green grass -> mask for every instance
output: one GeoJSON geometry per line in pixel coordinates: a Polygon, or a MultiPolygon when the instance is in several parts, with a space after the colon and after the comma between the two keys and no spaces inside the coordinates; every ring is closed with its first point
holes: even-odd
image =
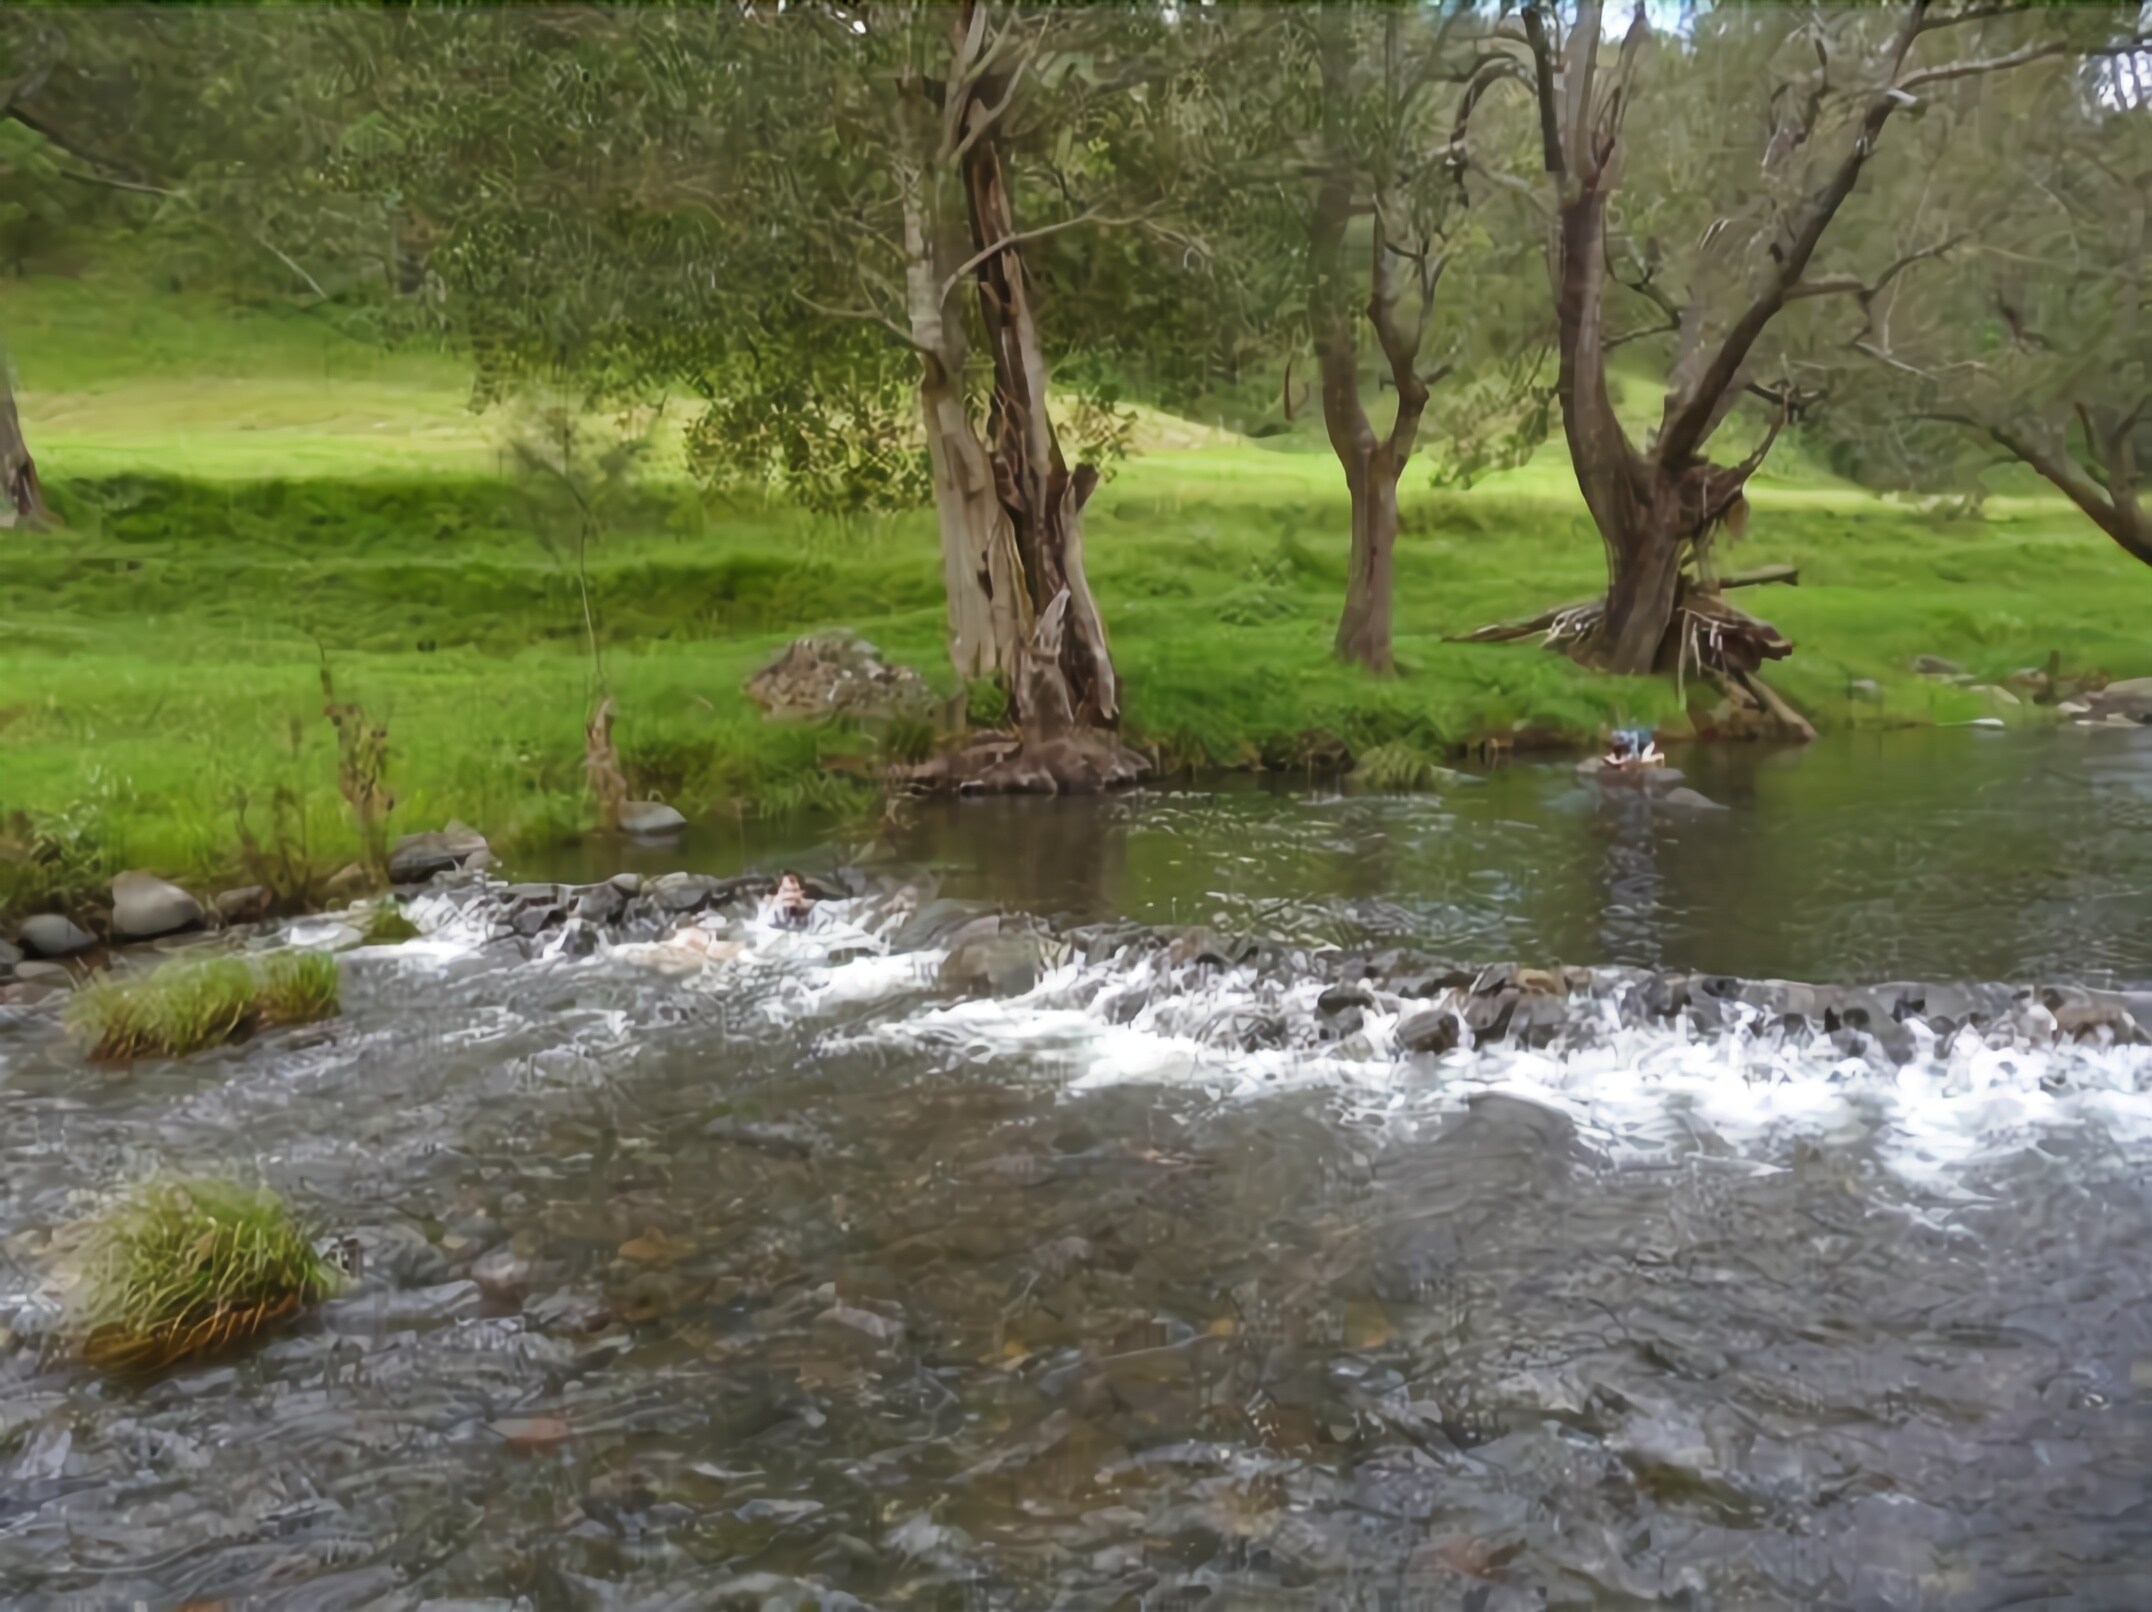
{"type": "Polygon", "coordinates": [[[137,1189],[91,1224],[77,1315],[85,1353],[92,1363],[118,1372],[152,1370],[239,1344],[333,1292],[339,1279],[274,1192],[212,1180],[153,1182],[137,1189]]]}
{"type": "Polygon", "coordinates": [[[258,966],[237,958],[171,961],[143,975],[103,978],[74,995],[67,1008],[70,1028],[96,1058],[112,1062],[157,1056],[179,1057],[220,1045],[258,1024],[295,1024],[335,1015],[339,1006],[339,967],[333,955],[286,952],[258,966]]]}
{"type": "MultiPolygon", "coordinates": [[[[469,821],[507,850],[585,829],[580,728],[594,693],[575,582],[539,538],[551,516],[500,465],[500,425],[465,410],[465,373],[440,355],[381,354],[294,315],[241,317],[204,303],[34,277],[0,287],[0,319],[20,369],[22,414],[66,530],[0,536],[0,839],[1,901],[50,901],[55,885],[140,865],[205,881],[237,874],[238,823],[333,867],[358,849],[337,791],[333,734],[320,714],[319,659],[389,732],[392,834],[469,821]],[[23,842],[40,835],[47,853],[34,876],[23,842]]],[[[1177,763],[1291,767],[1337,740],[1354,753],[1401,743],[1424,754],[1525,725],[1584,737],[1617,724],[1679,720],[1670,686],[1591,674],[1533,646],[1465,647],[1445,636],[1599,591],[1601,551],[1557,446],[1466,493],[1436,491],[1421,468],[1408,472],[1397,561],[1396,680],[1379,681],[1336,663],[1328,649],[1345,576],[1346,508],[1338,468],[1301,430],[1152,453],[1129,462],[1092,502],[1086,545],[1136,737],[1177,763]]],[[[839,524],[760,500],[711,503],[659,465],[590,553],[590,579],[630,788],[697,816],[746,811],[855,809],[882,741],[853,731],[766,723],[740,690],[755,665],[798,632],[844,623],[949,690],[934,525],[928,513],[839,524]]],[[[2062,651],[2065,669],[2152,673],[2152,578],[2057,500],[2012,494],[1975,521],[1948,521],[1835,482],[1790,447],[1756,483],[1750,537],[1728,563],[1795,562],[1802,584],[1747,597],[1799,645],[1771,679],[1821,726],[2032,715],[1909,675],[1915,654],[1944,654],[1989,680],[2062,651]],[[1882,685],[1880,705],[1848,698],[1856,678],[1882,685]]]]}

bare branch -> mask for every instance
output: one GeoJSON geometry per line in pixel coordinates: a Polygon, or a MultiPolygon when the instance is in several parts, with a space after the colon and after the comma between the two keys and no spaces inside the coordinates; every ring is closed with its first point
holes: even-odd
{"type": "Polygon", "coordinates": [[[854,309],[829,306],[819,302],[794,287],[794,297],[810,309],[833,318],[878,324],[894,335],[908,348],[925,352],[914,339],[910,332],[886,314],[873,309],[854,309]]]}
{"type": "Polygon", "coordinates": [[[263,236],[256,235],[257,242],[294,273],[322,301],[330,300],[327,293],[302,266],[263,236]]]}
{"type": "Polygon", "coordinates": [[[967,276],[1001,252],[1084,225],[1093,224],[1106,228],[1138,226],[1148,222],[1147,215],[1108,217],[1093,209],[1081,215],[1010,234],[973,254],[945,279],[940,294],[944,301],[967,276]]]}
{"type": "Polygon", "coordinates": [[[1921,25],[1921,33],[1927,33],[1966,23],[1983,21],[2004,16],[2024,15],[2039,9],[2031,0],[2010,0],[2010,3],[1968,7],[1962,10],[1926,18],[1921,25]]]}
{"type": "Polygon", "coordinates": [[[1556,91],[1553,46],[1548,36],[1545,17],[1539,4],[1527,4],[1522,9],[1521,18],[1533,60],[1540,123],[1544,172],[1562,178],[1566,171],[1562,150],[1556,106],[1556,91]]]}
{"type": "MultiPolygon", "coordinates": [[[[1905,97],[1887,89],[1871,99],[1851,147],[1823,187],[1805,204],[1768,285],[1735,321],[1696,383],[1668,399],[1658,449],[1662,464],[1679,465],[1695,454],[1723,414],[1721,404],[1760,335],[1783,308],[1789,290],[1800,282],[1817,245],[1853,189],[1890,116],[1905,97]]],[[[1926,7],[1925,0],[1913,0],[1889,48],[1885,82],[1896,80],[1915,41],[1926,7]]]]}

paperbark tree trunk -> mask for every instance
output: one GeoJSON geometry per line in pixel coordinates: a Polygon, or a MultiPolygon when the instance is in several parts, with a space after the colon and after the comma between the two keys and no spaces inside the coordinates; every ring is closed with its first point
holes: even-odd
{"type": "Polygon", "coordinates": [[[5,354],[0,351],[0,526],[44,523],[48,518],[33,458],[22,435],[5,354]]]}
{"type": "Polygon", "coordinates": [[[1084,569],[1082,512],[1099,477],[1091,466],[1067,467],[1048,413],[1048,378],[1002,158],[994,134],[972,120],[988,119],[1000,87],[989,77],[974,91],[965,126],[972,139],[962,163],[973,240],[980,311],[996,376],[984,443],[997,501],[1006,519],[1023,585],[1014,623],[1021,633],[1019,645],[1004,645],[1021,663],[1010,689],[1016,721],[1027,742],[1058,739],[1077,731],[1110,731],[1118,725],[1120,706],[1112,657],[1084,569]]]}

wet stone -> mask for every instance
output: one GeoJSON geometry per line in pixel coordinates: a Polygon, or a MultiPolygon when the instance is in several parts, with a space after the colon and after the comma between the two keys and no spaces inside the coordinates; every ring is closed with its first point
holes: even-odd
{"type": "Polygon", "coordinates": [[[589,922],[604,924],[616,921],[627,908],[629,892],[614,883],[609,882],[585,888],[579,893],[575,905],[575,915],[589,922]]]}

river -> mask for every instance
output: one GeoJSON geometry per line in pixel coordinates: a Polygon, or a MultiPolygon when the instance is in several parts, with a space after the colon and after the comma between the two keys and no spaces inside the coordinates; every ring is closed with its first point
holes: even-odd
{"type": "MultiPolygon", "coordinates": [[[[347,954],[341,1019],[122,1074],[86,1066],[45,1008],[0,1010],[0,1595],[7,1607],[970,1608],[2145,1608],[2152,1596],[2152,1048],[2057,1031],[2087,988],[2152,1003],[2152,735],[1957,731],[1677,756],[1715,810],[1675,808],[1524,764],[1399,798],[1247,785],[1081,802],[920,806],[864,856],[759,829],[633,852],[643,871],[800,868],[848,881],[804,935],[713,919],[737,954],[707,962],[618,933],[588,956],[490,938],[498,905],[419,898],[420,940],[347,954]],[[159,1168],[261,1174],[361,1258],[351,1290],[252,1353],[129,1385],[100,1382],[52,1344],[46,1265],[56,1232],[116,1185],[159,1168]],[[1044,918],[1052,936],[1035,976],[968,990],[944,966],[957,923],[986,906],[1044,918]],[[1555,993],[1443,1051],[1403,1045],[1425,1003],[1484,992],[1513,960],[1555,993]],[[1882,1006],[1869,1032],[1788,1023],[1797,985],[1831,983],[1882,1006]],[[1694,1010],[1664,1012],[1667,975],[1693,976],[1694,1010]]],[[[595,850],[516,870],[525,879],[598,880],[623,864],[595,850]]]]}

